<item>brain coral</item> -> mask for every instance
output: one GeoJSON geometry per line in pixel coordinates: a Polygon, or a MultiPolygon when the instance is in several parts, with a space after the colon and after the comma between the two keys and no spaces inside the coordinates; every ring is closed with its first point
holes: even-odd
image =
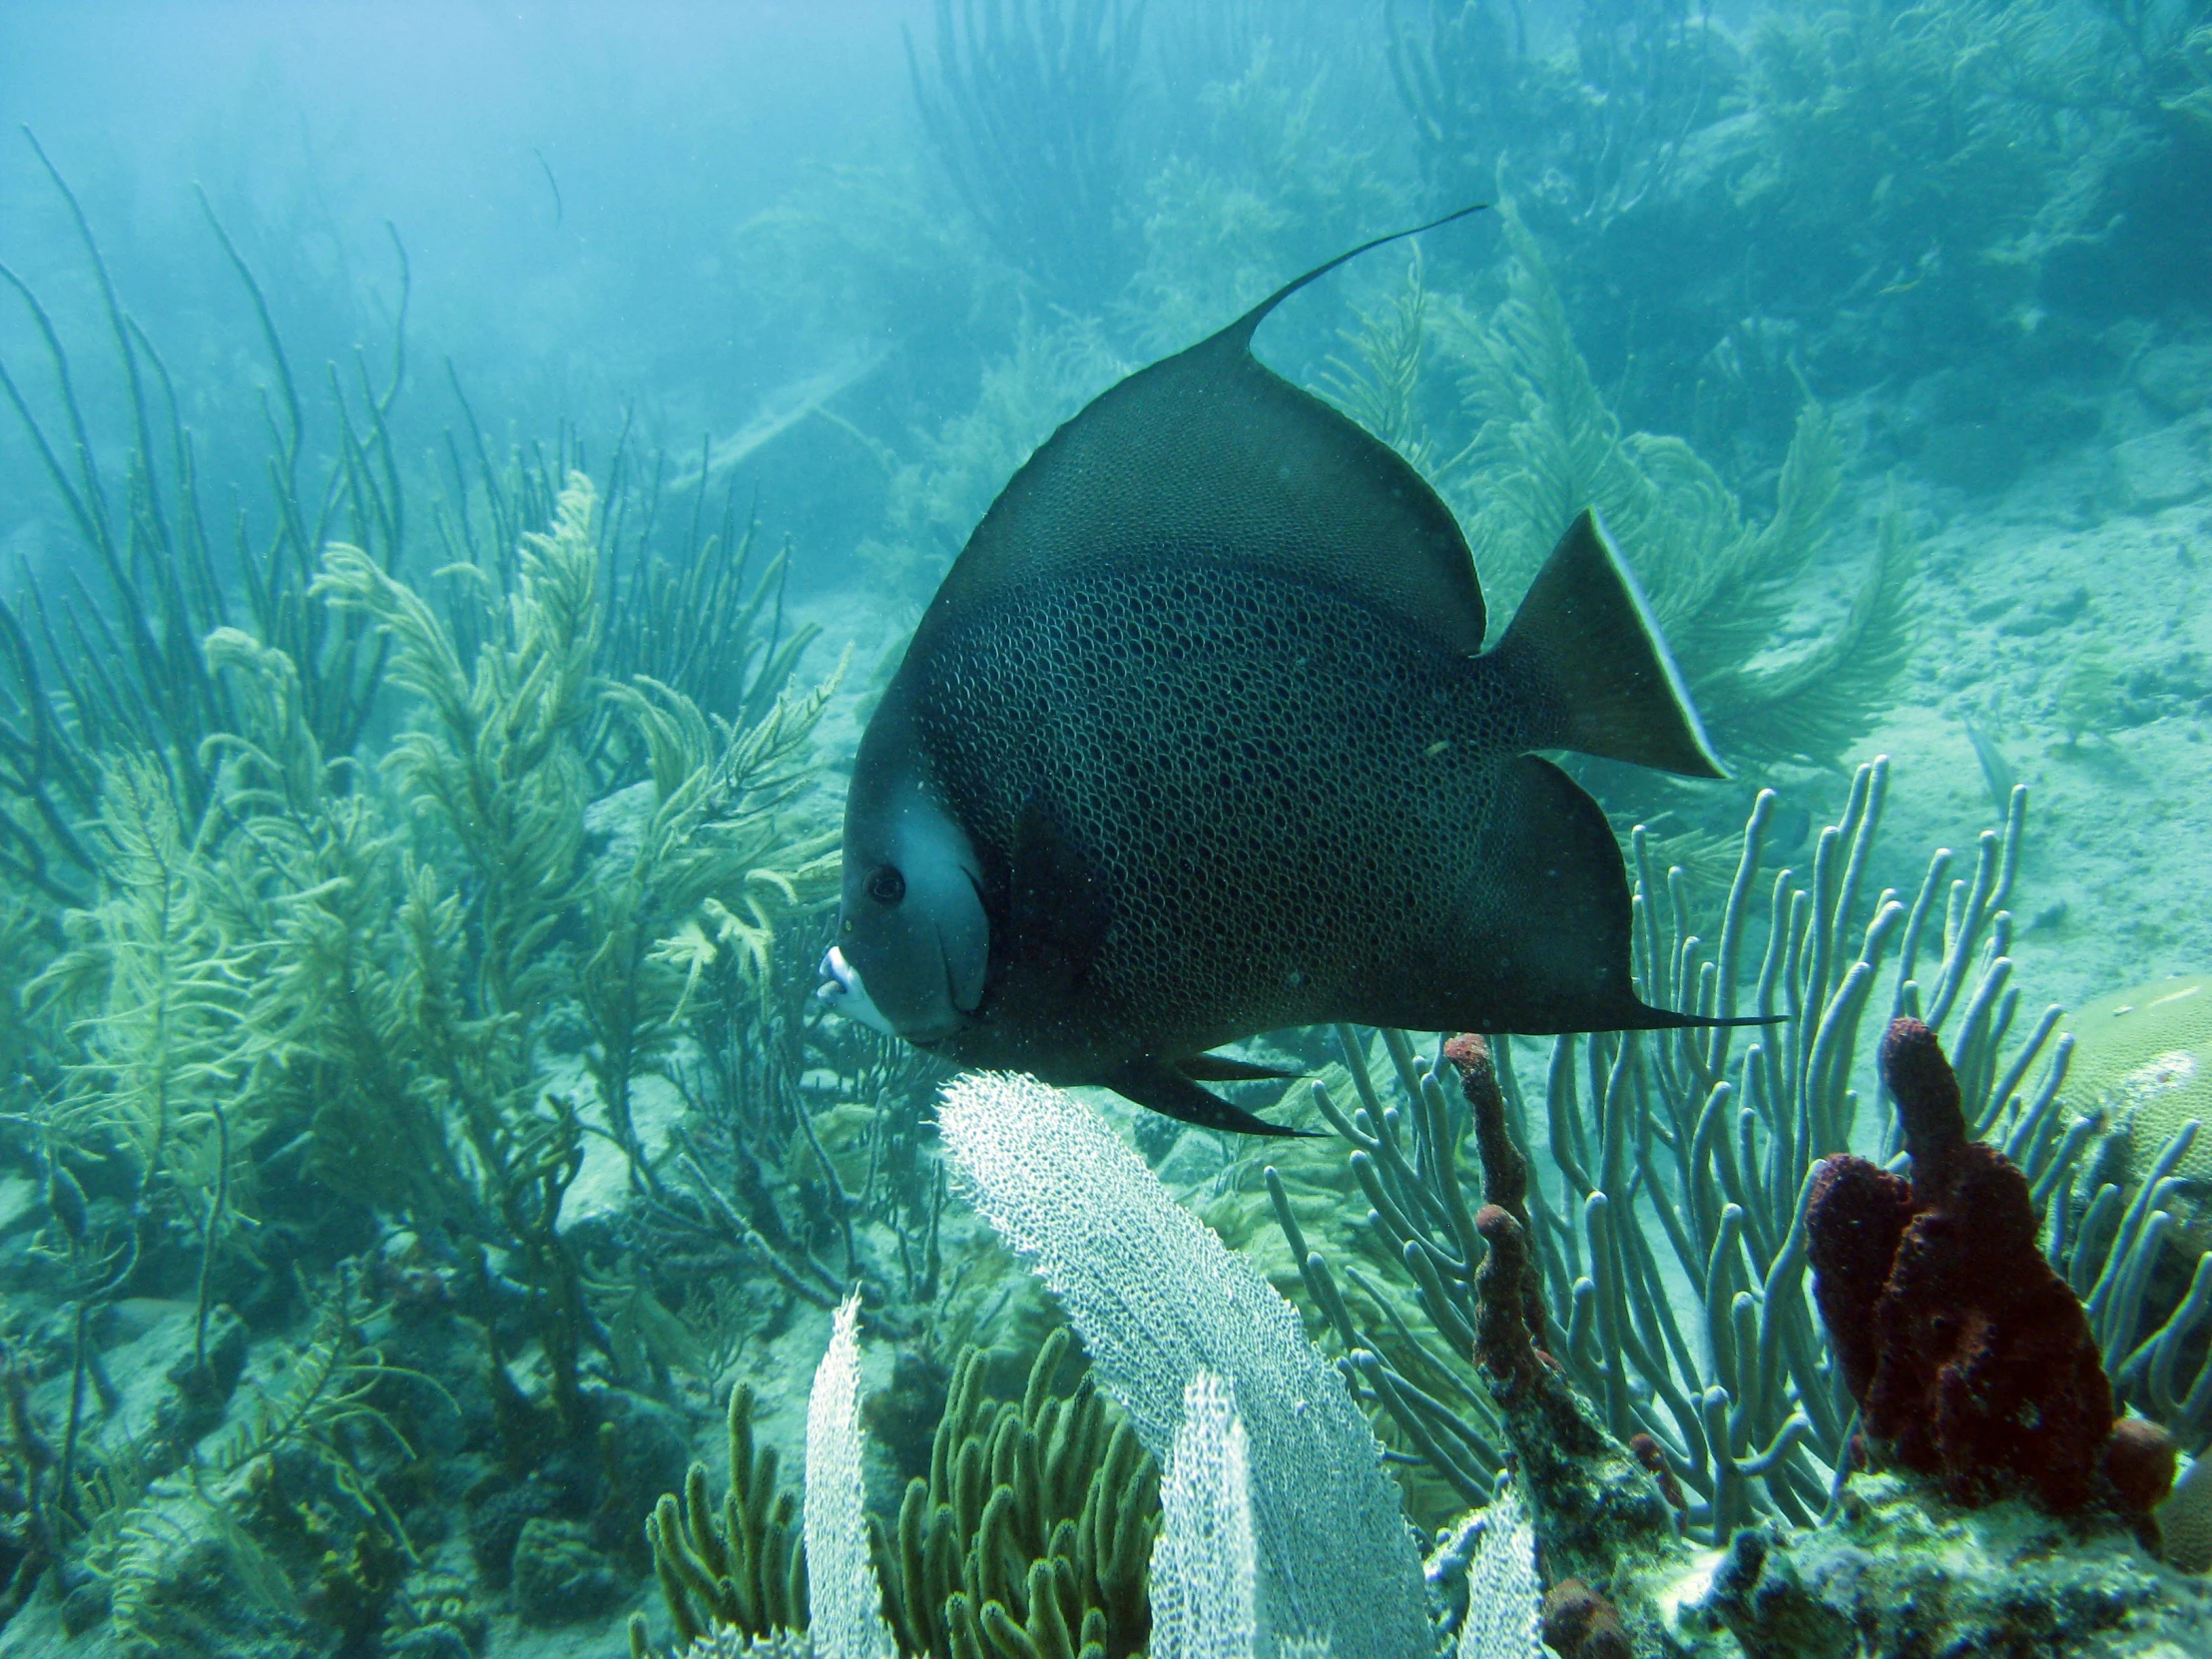
{"type": "Polygon", "coordinates": [[[2186,1246],[2193,1249],[2212,1248],[2212,975],[2199,974],[2161,980],[2095,1000],[2067,1017],[2065,1027],[2077,1041],[2066,1079],[2066,1098],[2078,1112],[2102,1108],[2128,1137],[2130,1170],[2145,1168],[2167,1138],[2187,1120],[2198,1119],[2206,1126],[2174,1173],[2202,1185],[2201,1196],[2179,1198],[2173,1207],[2186,1246]]]}

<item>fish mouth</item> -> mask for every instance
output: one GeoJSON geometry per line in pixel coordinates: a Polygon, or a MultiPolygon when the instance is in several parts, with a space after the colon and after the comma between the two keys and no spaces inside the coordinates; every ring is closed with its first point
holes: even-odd
{"type": "Polygon", "coordinates": [[[899,1034],[874,1003],[866,991],[858,969],[848,962],[838,947],[830,946],[818,968],[823,978],[817,994],[833,1011],[887,1035],[895,1036],[899,1034]]]}
{"type": "Polygon", "coordinates": [[[957,1017],[943,1025],[910,1032],[899,1029],[869,996],[858,968],[845,957],[839,947],[831,946],[818,967],[823,979],[816,994],[833,1011],[889,1036],[900,1038],[926,1050],[943,1041],[957,1028],[957,1017]]]}

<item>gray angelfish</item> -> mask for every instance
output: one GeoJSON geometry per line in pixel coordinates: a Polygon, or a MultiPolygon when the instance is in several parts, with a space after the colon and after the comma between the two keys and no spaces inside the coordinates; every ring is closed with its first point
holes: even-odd
{"type": "Polygon", "coordinates": [[[1566,749],[1709,779],[1724,776],[1633,581],[1590,512],[1571,524],[1494,650],[1469,549],[1448,508],[1403,458],[1252,355],[1254,330],[1289,295],[1381,238],[1289,283],[1210,339],[1125,378],[1061,427],[1016,473],[976,529],[928,608],[861,742],[845,811],[841,920],[825,994],[959,1065],[1028,1071],[1053,1084],[1101,1084],[1161,1113],[1218,1128],[1283,1134],[1200,1085],[1276,1074],[1207,1051],[1265,1030],[1320,1022],[1531,1033],[1711,1024],[1642,1003],[1630,980],[1630,892],[1618,843],[1595,801],[1534,749],[1566,749]]]}

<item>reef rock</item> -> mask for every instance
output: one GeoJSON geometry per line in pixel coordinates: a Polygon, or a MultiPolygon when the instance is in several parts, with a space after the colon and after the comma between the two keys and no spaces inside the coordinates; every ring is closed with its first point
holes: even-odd
{"type": "Polygon", "coordinates": [[[1925,1655],[1973,1655],[1977,1659],[2088,1659],[2212,1653],[2212,1585],[2158,1564],[2116,1526],[2084,1534],[2079,1524],[2013,1499],[1969,1510],[1948,1504],[1920,1483],[1894,1473],[1854,1476],[1833,1522],[1806,1533],[1755,1527],[1738,1533],[1713,1575],[1712,1587],[1691,1615],[1727,1628],[1749,1659],[1894,1659],[1925,1655]]]}
{"type": "Polygon", "coordinates": [[[560,1625],[594,1617],[607,1612],[623,1598],[624,1590],[608,1560],[591,1544],[588,1528],[569,1522],[534,1517],[523,1525],[512,1560],[515,1602],[525,1624],[560,1625]]]}

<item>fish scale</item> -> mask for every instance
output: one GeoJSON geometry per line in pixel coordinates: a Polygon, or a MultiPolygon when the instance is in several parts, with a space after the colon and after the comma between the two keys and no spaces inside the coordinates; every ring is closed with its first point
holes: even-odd
{"type": "MultiPolygon", "coordinates": [[[[1513,753],[1518,713],[1478,663],[1428,648],[1350,599],[1243,569],[1191,574],[1138,568],[1103,572],[981,617],[930,665],[922,730],[947,802],[1005,880],[1021,809],[1041,797],[1116,894],[1114,921],[1088,980],[1102,1043],[1142,1035],[1161,1052],[1190,1053],[1230,1038],[1224,1024],[1264,1018],[1270,1028],[1325,1018],[1444,953],[1458,928],[1427,896],[1471,893],[1498,766],[1513,753]],[[1029,739],[1010,751],[993,738],[1011,726],[1029,739]]],[[[978,1029],[948,1047],[948,1057],[1005,1064],[1005,1034],[978,1029]]]]}

